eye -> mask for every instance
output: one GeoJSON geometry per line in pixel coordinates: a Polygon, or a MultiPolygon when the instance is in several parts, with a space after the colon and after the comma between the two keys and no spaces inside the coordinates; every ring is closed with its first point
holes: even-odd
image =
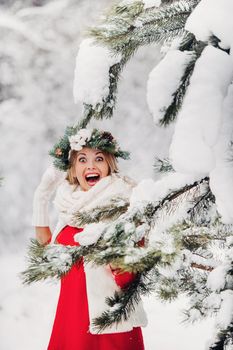
{"type": "Polygon", "coordinates": [[[81,157],[77,159],[79,160],[78,161],[82,163],[86,162],[86,158],[85,157],[81,157]]]}
{"type": "Polygon", "coordinates": [[[102,161],[105,159],[101,156],[97,156],[99,157],[96,157],[96,161],[99,161],[97,162],[102,161]]]}

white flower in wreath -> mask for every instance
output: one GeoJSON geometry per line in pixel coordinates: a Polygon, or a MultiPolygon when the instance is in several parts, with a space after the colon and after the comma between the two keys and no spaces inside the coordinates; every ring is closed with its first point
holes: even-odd
{"type": "Polygon", "coordinates": [[[77,134],[73,135],[69,137],[70,147],[71,145],[71,150],[74,150],[79,151],[83,148],[90,139],[92,134],[92,131],[88,129],[80,129],[77,134]]]}

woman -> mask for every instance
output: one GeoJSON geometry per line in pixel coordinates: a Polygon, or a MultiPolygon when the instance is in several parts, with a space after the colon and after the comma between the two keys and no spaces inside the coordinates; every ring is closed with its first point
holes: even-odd
{"type": "MultiPolygon", "coordinates": [[[[36,228],[36,236],[38,241],[43,244],[49,243],[50,241],[65,245],[93,244],[100,238],[94,229],[93,233],[89,228],[94,226],[79,227],[77,219],[77,213],[90,212],[96,208],[104,205],[116,197],[128,200],[134,184],[129,178],[119,176],[116,160],[119,156],[126,158],[126,153],[121,151],[116,141],[110,133],[97,130],[80,129],[76,134],[69,137],[69,153],[64,147],[64,142],[56,145],[54,154],[57,158],[61,157],[63,163],[67,164],[63,154],[68,154],[68,170],[64,180],[64,173],[50,167],[45,173],[34,195],[33,216],[33,222],[36,228]],[[50,196],[59,184],[54,203],[59,211],[59,222],[52,236],[48,222],[48,204],[50,196]]],[[[135,277],[131,273],[122,273],[117,269],[110,266],[95,266],[87,264],[83,260],[76,263],[71,269],[61,280],[61,289],[54,323],[48,350],[144,350],[141,326],[146,326],[146,317],[141,302],[127,321],[109,327],[99,334],[93,326],[92,320],[100,315],[107,309],[106,298],[113,296],[115,291],[129,283],[135,277]]]]}

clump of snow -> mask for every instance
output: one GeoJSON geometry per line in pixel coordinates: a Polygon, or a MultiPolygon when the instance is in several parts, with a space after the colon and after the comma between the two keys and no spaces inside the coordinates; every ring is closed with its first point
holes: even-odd
{"type": "Polygon", "coordinates": [[[200,320],[201,316],[201,314],[199,310],[195,309],[191,309],[190,311],[189,309],[189,318],[190,322],[194,322],[200,320]]]}
{"type": "Polygon", "coordinates": [[[81,245],[85,245],[83,246],[90,245],[96,243],[102,234],[106,226],[106,224],[99,222],[100,223],[96,223],[88,224],[81,233],[74,235],[74,241],[78,242],[81,245]]]}
{"type": "Polygon", "coordinates": [[[163,276],[167,278],[176,278],[177,276],[177,272],[181,267],[183,264],[182,258],[179,256],[177,256],[172,263],[172,265],[166,264],[168,265],[164,264],[158,265],[158,272],[163,276]]]}
{"type": "Polygon", "coordinates": [[[215,310],[220,308],[221,304],[221,298],[220,294],[212,293],[210,295],[206,297],[203,301],[203,306],[207,309],[215,309],[215,310]]]}
{"type": "Polygon", "coordinates": [[[149,250],[149,249],[142,248],[139,248],[135,249],[128,249],[128,250],[124,258],[124,263],[127,264],[132,264],[136,263],[148,254],[149,250]]]}
{"type": "Polygon", "coordinates": [[[229,246],[233,245],[233,236],[229,237],[227,237],[226,240],[226,244],[229,246]]]}
{"type": "Polygon", "coordinates": [[[214,35],[221,40],[220,47],[226,48],[230,48],[233,43],[233,23],[232,18],[233,8],[233,4],[232,0],[202,0],[191,14],[186,22],[185,29],[191,32],[196,36],[197,40],[207,41],[211,35],[214,35]]]}
{"type": "Polygon", "coordinates": [[[221,291],[221,296],[222,300],[221,307],[218,314],[217,319],[218,326],[222,328],[223,329],[225,329],[231,324],[233,315],[233,291],[231,290],[226,290],[222,292],[221,291]]]}
{"type": "Polygon", "coordinates": [[[177,190],[186,185],[192,184],[196,181],[200,180],[199,176],[191,174],[172,173],[165,176],[161,179],[155,182],[151,179],[147,179],[143,180],[133,189],[132,194],[130,198],[130,208],[137,204],[136,203],[145,201],[154,202],[158,201],[165,197],[169,192],[173,190],[177,190]]]}
{"type": "MultiPolygon", "coordinates": [[[[69,270],[72,265],[72,258],[70,254],[69,253],[67,248],[63,246],[55,244],[50,244],[52,245],[48,245],[47,250],[46,248],[45,256],[48,262],[52,263],[52,269],[56,271],[57,269],[61,271],[66,272],[69,270]]],[[[41,265],[42,265],[43,268],[43,262],[41,265]]]]}
{"type": "Polygon", "coordinates": [[[133,239],[134,237],[135,242],[137,242],[141,241],[141,240],[145,235],[145,234],[149,229],[149,225],[145,223],[137,227],[135,231],[134,235],[133,239]]]}
{"type": "Polygon", "coordinates": [[[229,269],[229,265],[225,264],[222,264],[215,268],[214,270],[210,272],[207,281],[207,287],[211,289],[213,291],[219,291],[224,288],[224,287],[226,283],[226,273],[227,273],[229,269]]]}
{"type": "Polygon", "coordinates": [[[127,222],[126,224],[125,222],[124,228],[125,232],[129,234],[130,234],[134,233],[135,229],[135,224],[133,223],[127,222]]]}
{"type": "Polygon", "coordinates": [[[134,1],[136,0],[123,0],[118,4],[121,6],[125,6],[130,5],[136,2],[134,1]]]}
{"type": "Polygon", "coordinates": [[[101,105],[103,101],[109,93],[109,71],[110,67],[120,62],[121,58],[121,54],[113,55],[108,48],[99,46],[95,43],[93,39],[86,39],[82,41],[76,60],[76,65],[74,79],[73,91],[74,99],[75,103],[79,102],[89,104],[96,106],[99,102],[101,105]]]}
{"type": "Polygon", "coordinates": [[[144,9],[146,9],[152,7],[159,7],[161,4],[161,0],[143,0],[144,5],[144,9]]]}
{"type": "Polygon", "coordinates": [[[175,170],[186,173],[207,173],[213,169],[215,165],[215,157],[213,151],[213,147],[216,143],[219,135],[222,118],[222,104],[233,77],[233,71],[232,60],[228,54],[211,46],[207,46],[204,50],[200,58],[197,60],[193,74],[190,80],[190,84],[184,99],[183,105],[178,117],[170,149],[170,157],[175,170]]]}
{"type": "Polygon", "coordinates": [[[220,134],[219,139],[214,149],[216,160],[216,166],[210,174],[210,187],[212,191],[216,198],[217,209],[221,216],[225,224],[233,223],[233,200],[232,202],[233,194],[233,164],[231,160],[232,147],[230,147],[231,143],[233,139],[233,117],[232,119],[233,111],[233,85],[231,85],[228,90],[228,94],[224,101],[222,114],[223,114],[222,128],[220,134]]]}
{"type": "Polygon", "coordinates": [[[177,50],[169,51],[162,61],[152,70],[149,76],[147,84],[147,100],[150,111],[152,113],[155,123],[158,123],[163,116],[167,108],[172,102],[174,93],[177,89],[179,87],[180,81],[183,75],[187,65],[191,61],[193,54],[187,51],[183,52],[177,50]]]}
{"type": "MultiPolygon", "coordinates": [[[[161,3],[161,0],[143,0],[142,2],[144,5],[144,9],[146,9],[152,7],[159,7],[161,3]]],[[[138,1],[132,0],[124,0],[120,2],[120,5],[123,6],[131,5],[135,3],[136,2],[138,1]]]]}

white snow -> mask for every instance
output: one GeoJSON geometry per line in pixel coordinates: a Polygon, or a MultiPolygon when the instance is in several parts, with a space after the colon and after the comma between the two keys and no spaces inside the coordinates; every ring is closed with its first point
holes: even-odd
{"type": "Polygon", "coordinates": [[[197,6],[196,8],[189,17],[185,25],[185,29],[191,32],[196,36],[197,40],[207,41],[211,35],[214,35],[221,40],[220,47],[226,48],[230,48],[233,43],[233,23],[232,18],[233,8],[233,4],[232,0],[202,0],[197,6]]]}
{"type": "Polygon", "coordinates": [[[222,264],[217,267],[212,271],[209,273],[207,281],[207,287],[211,289],[213,291],[219,291],[224,288],[224,287],[226,283],[226,272],[229,270],[230,266],[228,265],[222,264]]]}
{"type": "Polygon", "coordinates": [[[211,293],[208,297],[205,298],[203,302],[203,306],[208,309],[219,309],[221,305],[221,301],[222,301],[220,294],[215,293],[211,293]]]}
{"type": "Polygon", "coordinates": [[[191,309],[189,313],[190,315],[190,322],[194,322],[200,319],[201,315],[200,311],[196,309],[191,309]]]}
{"type": "Polygon", "coordinates": [[[136,2],[134,1],[136,0],[123,0],[121,1],[120,1],[119,5],[121,6],[125,6],[130,5],[136,2]]]}
{"type": "Polygon", "coordinates": [[[184,73],[186,67],[192,58],[193,54],[187,51],[182,52],[178,50],[173,50],[168,52],[164,58],[151,72],[148,79],[147,86],[147,100],[150,112],[152,113],[155,124],[163,117],[164,113],[167,108],[171,103],[173,99],[173,95],[180,83],[180,81],[184,73]]]}
{"type": "MultiPolygon", "coordinates": [[[[161,4],[161,0],[142,0],[142,2],[144,5],[144,9],[146,9],[152,7],[159,7],[161,4]]],[[[120,5],[122,6],[126,5],[125,6],[134,4],[137,1],[133,0],[124,0],[120,2],[120,5]]]]}
{"type": "Polygon", "coordinates": [[[137,262],[141,259],[148,253],[149,249],[146,250],[142,248],[140,248],[136,250],[134,248],[131,252],[130,247],[127,252],[127,254],[124,258],[124,263],[127,264],[132,264],[137,262]]]}
{"type": "MultiPolygon", "coordinates": [[[[7,209],[7,216],[3,210],[1,220],[2,224],[1,247],[6,253],[0,257],[1,274],[0,304],[0,322],[1,346],[3,350],[24,349],[42,350],[46,348],[51,330],[58,294],[58,285],[39,283],[30,287],[22,287],[17,274],[25,268],[21,253],[8,253],[8,248],[12,242],[13,247],[25,245],[30,231],[30,205],[34,188],[47,163],[47,151],[63,131],[65,124],[77,122],[77,109],[73,107],[71,96],[72,67],[77,43],[83,25],[91,24],[96,15],[96,10],[102,6],[109,5],[109,1],[91,1],[67,5],[62,11],[49,11],[46,16],[35,16],[36,11],[26,11],[19,14],[15,23],[13,16],[0,18],[2,31],[9,29],[7,35],[1,34],[1,57],[9,57],[9,62],[0,62],[1,78],[3,63],[9,70],[7,85],[11,87],[18,98],[12,97],[1,104],[1,128],[2,132],[1,153],[3,169],[0,174],[5,177],[1,192],[1,202],[7,209]],[[53,42],[57,50],[52,52],[53,42]],[[29,26],[34,32],[28,31],[29,26]],[[9,158],[9,148],[12,154],[9,158]]],[[[134,175],[140,180],[151,175],[154,155],[166,156],[170,133],[154,126],[147,117],[148,113],[145,102],[145,80],[148,72],[154,64],[154,56],[159,59],[158,49],[142,48],[124,71],[124,80],[119,89],[119,104],[116,110],[117,116],[110,121],[96,122],[96,126],[112,129],[117,138],[132,150],[132,161],[120,166],[126,173],[134,175]]],[[[149,325],[143,332],[147,350],[159,349],[164,350],[204,350],[206,341],[210,336],[212,325],[210,321],[187,327],[180,323],[179,312],[186,302],[183,297],[174,303],[165,305],[151,297],[145,300],[145,304],[149,319],[149,325]]],[[[230,46],[233,30],[225,31],[233,25],[228,21],[233,11],[228,11],[232,6],[232,1],[211,1],[207,2],[203,0],[200,4],[208,4],[201,17],[195,19],[195,30],[200,29],[200,35],[208,35],[213,32],[222,40],[222,45],[230,46]],[[213,29],[208,28],[211,22],[213,29]]],[[[218,173],[218,180],[214,189],[212,172],[212,189],[215,193],[219,211],[226,217],[231,214],[231,166],[226,172],[218,173]],[[220,187],[221,177],[227,184],[220,206],[220,195],[222,191],[220,187]],[[228,208],[221,206],[227,204],[228,208]]],[[[152,189],[155,182],[148,183],[145,187],[146,191],[141,187],[142,198],[152,200],[161,198],[169,192],[169,179],[156,184],[154,191],[150,196],[150,184],[152,189]]],[[[232,294],[224,294],[220,321],[227,325],[232,314],[232,294]]],[[[96,101],[101,102],[103,97],[103,85],[108,90],[107,67],[104,74],[97,78],[102,85],[97,87],[90,99],[94,96],[96,101]]],[[[181,175],[177,174],[177,181],[171,180],[171,188],[178,188],[186,183],[181,175]]],[[[88,71],[87,76],[89,87],[95,83],[96,75],[90,76],[88,71]]],[[[216,165],[220,164],[215,143],[213,147],[216,165]]],[[[228,64],[222,60],[221,65],[223,72],[228,64]]],[[[215,70],[218,77],[226,74],[215,70]]],[[[200,97],[200,107],[202,109],[204,99],[200,97]]],[[[211,67],[212,59],[207,62],[206,67],[211,67]]],[[[140,195],[135,193],[136,200],[140,201],[140,195]]],[[[216,128],[210,124],[215,135],[216,128]]],[[[189,157],[182,160],[189,163],[189,157]]],[[[230,123],[223,128],[230,128],[230,123]]],[[[222,136],[217,132],[219,140],[222,136]]],[[[54,7],[57,2],[52,0],[54,7]]],[[[211,114],[208,118],[211,123],[211,114]]]]}
{"type": "Polygon", "coordinates": [[[204,50],[201,56],[197,61],[195,67],[181,110],[179,113],[170,149],[170,157],[175,170],[184,173],[207,173],[215,167],[215,157],[213,151],[213,147],[216,143],[218,139],[222,120],[222,107],[223,101],[233,77],[233,67],[231,58],[228,54],[211,46],[207,46],[204,50]]]}
{"type": "Polygon", "coordinates": [[[93,39],[86,39],[82,41],[76,60],[76,65],[74,79],[73,91],[74,99],[75,103],[79,102],[89,104],[96,106],[99,102],[101,105],[103,101],[109,93],[109,70],[111,66],[120,62],[121,58],[120,54],[114,55],[105,47],[99,46],[95,43],[93,39]]]}
{"type": "Polygon", "coordinates": [[[161,4],[161,0],[143,0],[144,5],[144,9],[146,9],[152,7],[159,7],[161,4]]]}
{"type": "Polygon", "coordinates": [[[126,233],[130,234],[130,233],[132,234],[135,230],[135,225],[136,224],[132,223],[127,222],[124,226],[124,229],[126,233]]]}
{"type": "Polygon", "coordinates": [[[231,290],[226,290],[222,292],[221,293],[222,302],[221,304],[221,308],[218,314],[217,319],[217,323],[219,327],[224,329],[228,327],[231,324],[233,316],[233,291],[231,290]]]}
{"type": "Polygon", "coordinates": [[[184,186],[194,183],[196,181],[200,180],[201,177],[190,174],[172,173],[167,175],[166,175],[161,179],[157,181],[153,181],[152,179],[147,179],[140,181],[138,185],[133,189],[132,194],[130,198],[130,207],[132,207],[138,203],[145,201],[156,202],[160,200],[166,196],[170,191],[179,189],[184,186]]]}
{"type": "Polygon", "coordinates": [[[232,157],[232,146],[230,146],[233,139],[233,117],[232,119],[233,111],[233,85],[230,85],[227,96],[224,101],[222,113],[222,124],[219,138],[217,143],[214,148],[215,155],[216,159],[216,166],[210,173],[210,187],[216,198],[216,203],[218,211],[221,215],[222,219],[225,223],[233,223],[233,200],[232,202],[233,194],[233,164],[231,159],[232,157]]]}
{"type": "Polygon", "coordinates": [[[82,245],[89,245],[93,244],[97,242],[106,226],[106,224],[99,222],[100,223],[96,223],[88,224],[81,233],[79,233],[74,236],[74,240],[82,245]]]}
{"type": "MultiPolygon", "coordinates": [[[[0,273],[1,284],[0,295],[0,324],[1,350],[13,350],[17,348],[19,350],[31,349],[36,350],[43,350],[47,348],[55,313],[59,290],[59,283],[37,283],[31,286],[23,286],[20,281],[18,275],[25,267],[23,256],[25,252],[18,254],[5,254],[0,256],[0,264],[1,268],[0,273]]],[[[143,331],[146,350],[153,350],[157,349],[170,350],[205,350],[205,343],[211,334],[213,326],[213,321],[209,320],[193,325],[186,326],[181,323],[183,317],[181,311],[187,303],[186,298],[180,298],[176,302],[169,304],[165,304],[158,301],[153,297],[143,299],[148,316],[149,324],[143,331]]]]}

